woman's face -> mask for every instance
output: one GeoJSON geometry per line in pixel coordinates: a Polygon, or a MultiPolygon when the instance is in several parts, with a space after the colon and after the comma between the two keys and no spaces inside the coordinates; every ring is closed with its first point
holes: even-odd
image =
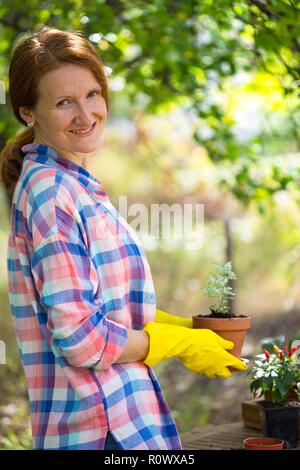
{"type": "Polygon", "coordinates": [[[101,87],[90,70],[81,66],[70,64],[64,64],[58,69],[49,72],[43,75],[38,85],[38,102],[34,110],[28,110],[20,107],[20,115],[28,122],[34,122],[35,142],[48,145],[58,150],[80,164],[84,156],[80,155],[96,151],[99,146],[107,113],[106,104],[101,92],[101,87]]]}

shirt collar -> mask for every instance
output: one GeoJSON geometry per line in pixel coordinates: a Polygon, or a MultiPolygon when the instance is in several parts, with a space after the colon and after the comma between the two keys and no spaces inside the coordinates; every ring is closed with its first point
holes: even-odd
{"type": "Polygon", "coordinates": [[[46,164],[63,170],[70,174],[77,179],[89,190],[98,193],[99,195],[106,196],[107,192],[99,180],[92,175],[85,169],[79,165],[58,153],[55,149],[49,146],[36,143],[30,143],[21,147],[22,152],[25,154],[25,157],[33,161],[46,164]]]}

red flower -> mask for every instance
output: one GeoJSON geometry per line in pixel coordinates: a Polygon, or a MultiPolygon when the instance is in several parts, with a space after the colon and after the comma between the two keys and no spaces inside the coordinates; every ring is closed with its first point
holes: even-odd
{"type": "Polygon", "coordinates": [[[283,360],[284,356],[283,352],[281,350],[280,352],[280,360],[283,360]]]}
{"type": "Polygon", "coordinates": [[[263,350],[265,355],[267,359],[270,359],[270,354],[267,350],[263,350]]]}
{"type": "Polygon", "coordinates": [[[298,349],[298,347],[294,347],[290,349],[288,353],[288,356],[291,357],[298,349]]]}

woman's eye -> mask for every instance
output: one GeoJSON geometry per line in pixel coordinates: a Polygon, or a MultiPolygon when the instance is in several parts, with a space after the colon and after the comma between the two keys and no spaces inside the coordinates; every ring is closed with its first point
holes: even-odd
{"type": "MultiPolygon", "coordinates": [[[[101,93],[101,92],[97,90],[94,90],[90,92],[88,96],[93,96],[91,97],[98,95],[102,94],[101,93]]],[[[65,99],[61,101],[56,105],[58,106],[62,106],[71,102],[69,101],[71,100],[65,99]]]]}
{"type": "Polygon", "coordinates": [[[95,90],[93,91],[89,94],[94,96],[96,95],[99,95],[101,93],[97,90],[95,90]]]}
{"type": "Polygon", "coordinates": [[[56,105],[59,106],[60,106],[64,104],[69,102],[69,100],[65,99],[61,101],[56,105]]]}

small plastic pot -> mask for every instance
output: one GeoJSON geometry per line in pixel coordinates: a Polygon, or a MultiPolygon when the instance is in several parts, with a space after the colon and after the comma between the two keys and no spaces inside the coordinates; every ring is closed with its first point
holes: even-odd
{"type": "Polygon", "coordinates": [[[267,437],[251,437],[244,440],[244,445],[245,449],[250,450],[282,450],[284,445],[284,441],[282,439],[267,437]]]}

